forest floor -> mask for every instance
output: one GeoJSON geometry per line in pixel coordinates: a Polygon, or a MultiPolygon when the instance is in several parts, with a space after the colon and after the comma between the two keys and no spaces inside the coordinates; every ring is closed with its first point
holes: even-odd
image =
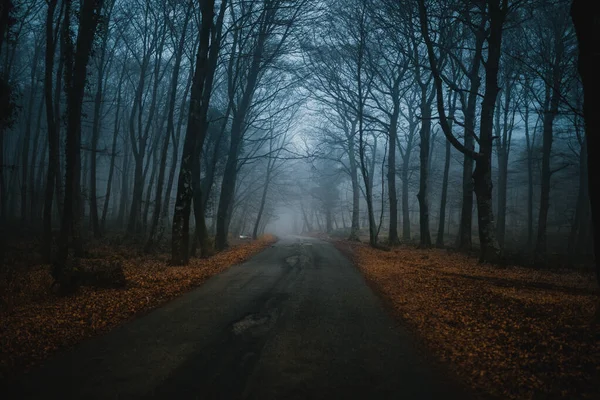
{"type": "Polygon", "coordinates": [[[336,247],[352,258],[374,290],[378,292],[395,316],[406,323],[438,360],[462,381],[484,397],[523,399],[579,398],[584,399],[600,399],[600,326],[592,320],[599,292],[593,274],[573,271],[549,271],[520,267],[499,267],[480,264],[472,257],[439,249],[423,250],[405,246],[386,251],[376,250],[365,244],[335,240],[336,247]]]}
{"type": "Polygon", "coordinates": [[[110,243],[97,243],[89,248],[86,263],[94,263],[94,259],[103,262],[120,262],[127,282],[123,288],[104,288],[83,286],[74,295],[67,297],[56,296],[51,289],[52,280],[49,265],[32,262],[31,243],[22,243],[11,250],[18,256],[12,261],[16,264],[4,269],[0,281],[0,381],[9,380],[38,364],[56,351],[76,344],[87,338],[106,332],[133,317],[157,307],[201,284],[209,278],[236,264],[243,262],[275,242],[276,238],[270,235],[266,235],[255,241],[237,241],[227,250],[205,259],[193,258],[187,266],[168,266],[169,254],[144,255],[129,246],[110,243]],[[22,262],[29,257],[29,262],[22,262]]]}

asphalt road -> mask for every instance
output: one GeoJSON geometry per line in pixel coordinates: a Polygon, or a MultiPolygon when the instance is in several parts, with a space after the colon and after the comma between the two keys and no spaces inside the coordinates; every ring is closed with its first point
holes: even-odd
{"type": "Polygon", "coordinates": [[[91,339],[51,359],[21,379],[17,386],[9,389],[13,398],[66,399],[323,399],[463,399],[467,397],[431,367],[417,349],[414,339],[386,313],[381,303],[352,264],[329,243],[310,238],[288,237],[248,261],[212,278],[199,288],[103,336],[91,339]]]}

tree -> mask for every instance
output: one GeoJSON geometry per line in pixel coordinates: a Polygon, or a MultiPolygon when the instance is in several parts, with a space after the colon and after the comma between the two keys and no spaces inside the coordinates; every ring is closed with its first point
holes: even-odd
{"type": "Polygon", "coordinates": [[[400,244],[398,232],[398,204],[396,183],[397,175],[397,167],[396,156],[398,152],[399,140],[399,121],[402,114],[403,98],[409,88],[411,76],[409,70],[411,59],[409,55],[410,42],[403,26],[398,29],[390,29],[393,24],[393,19],[398,17],[404,11],[398,2],[384,1],[381,13],[374,6],[372,23],[381,29],[381,34],[373,34],[373,45],[370,45],[369,58],[369,68],[374,77],[371,87],[370,99],[374,102],[376,107],[385,117],[376,119],[387,133],[388,140],[387,181],[388,188],[389,216],[388,244],[393,245],[400,244]]]}
{"type": "MultiPolygon", "coordinates": [[[[445,140],[445,156],[442,189],[440,200],[440,208],[438,230],[436,241],[436,247],[440,248],[444,248],[444,234],[446,215],[446,208],[448,200],[448,185],[451,156],[451,150],[452,146],[449,140],[445,140]]],[[[448,97],[449,110],[448,119],[451,130],[452,128],[454,116],[456,108],[457,92],[453,93],[449,92],[448,97]]]]}
{"type": "MultiPolygon", "coordinates": [[[[584,100],[583,107],[585,122],[585,138],[588,156],[587,161],[591,210],[594,232],[594,249],[598,284],[600,284],[600,265],[597,260],[600,253],[600,236],[597,231],[600,224],[600,199],[598,194],[600,187],[600,178],[593,172],[598,170],[600,161],[594,157],[600,150],[600,141],[595,133],[599,128],[600,117],[593,107],[594,97],[600,89],[600,81],[597,71],[600,65],[597,50],[600,37],[597,27],[597,22],[600,16],[597,8],[582,0],[573,0],[571,11],[571,16],[574,24],[579,50],[578,69],[582,80],[584,92],[584,100]]],[[[597,307],[596,318],[600,317],[600,307],[597,307]]]]}
{"type": "MultiPolygon", "coordinates": [[[[181,65],[184,54],[184,48],[188,25],[191,15],[193,1],[189,0],[185,9],[183,19],[183,26],[175,48],[174,61],[173,68],[169,90],[167,108],[168,106],[167,121],[167,125],[160,156],[159,175],[157,181],[157,186],[155,196],[155,205],[152,217],[150,223],[150,228],[146,245],[146,251],[149,252],[154,248],[157,237],[157,231],[162,211],[164,181],[166,173],[168,152],[171,141],[171,137],[174,135],[175,125],[174,119],[177,96],[177,86],[181,69],[181,65]]],[[[172,31],[175,28],[171,27],[172,31]]]]}
{"type": "MultiPolygon", "coordinates": [[[[172,263],[176,265],[182,265],[187,263],[189,258],[189,222],[193,192],[193,186],[192,179],[194,158],[200,157],[197,149],[202,147],[206,135],[207,123],[208,102],[210,98],[209,83],[214,75],[214,69],[210,68],[209,55],[211,34],[214,27],[214,0],[203,2],[201,8],[202,20],[199,33],[199,43],[196,57],[193,81],[190,96],[189,112],[177,189],[177,194],[174,212],[172,234],[172,263]]],[[[204,220],[203,214],[200,220],[204,220]]]]}
{"type": "Polygon", "coordinates": [[[497,234],[499,245],[503,248],[505,238],[506,226],[507,191],[508,179],[508,167],[515,116],[517,107],[513,104],[514,100],[513,98],[516,84],[516,76],[509,63],[505,63],[502,76],[503,82],[503,88],[501,97],[503,97],[503,106],[497,108],[495,125],[496,137],[498,141],[497,150],[498,172],[498,182],[497,211],[498,215],[497,234]]]}
{"type": "Polygon", "coordinates": [[[476,167],[473,173],[474,189],[477,199],[480,246],[480,262],[498,262],[500,255],[499,247],[496,238],[492,202],[492,187],[491,166],[494,112],[498,91],[498,73],[500,61],[503,27],[507,15],[510,10],[507,0],[489,0],[481,5],[481,11],[485,13],[489,21],[489,26],[487,59],[485,63],[485,91],[483,97],[479,133],[479,153],[466,147],[458,141],[452,132],[446,116],[444,105],[442,76],[439,71],[432,41],[429,34],[429,25],[425,0],[419,0],[419,12],[422,34],[426,43],[432,73],[434,77],[437,96],[437,106],[440,119],[440,124],[446,137],[456,149],[475,160],[476,167]]]}
{"type": "Polygon", "coordinates": [[[308,0],[263,0],[254,2],[243,2],[230,9],[235,26],[229,56],[235,58],[236,69],[228,74],[228,94],[233,103],[231,117],[230,146],[221,186],[216,225],[215,247],[220,250],[228,246],[228,231],[231,214],[230,213],[235,196],[235,190],[238,171],[238,158],[243,147],[245,134],[248,128],[249,116],[258,89],[266,74],[289,49],[288,45],[295,27],[298,24],[308,0]],[[252,49],[249,56],[246,49],[252,49]]]}
{"type": "Polygon", "coordinates": [[[102,42],[100,46],[100,54],[98,64],[96,87],[96,92],[94,100],[94,107],[91,146],[90,179],[90,216],[94,237],[98,238],[101,237],[101,229],[100,220],[98,212],[97,185],[97,167],[98,145],[100,134],[100,123],[103,101],[103,97],[105,82],[105,76],[107,68],[107,53],[110,34],[108,30],[110,20],[115,3],[114,0],[109,0],[106,4],[106,9],[99,28],[102,35],[102,42]]]}
{"type": "Polygon", "coordinates": [[[65,92],[67,99],[67,126],[65,196],[64,208],[59,241],[59,250],[52,271],[53,278],[63,292],[68,293],[73,291],[77,286],[76,270],[73,263],[68,263],[69,247],[69,238],[71,238],[76,257],[81,256],[82,248],[80,227],[81,219],[81,202],[80,187],[81,165],[80,151],[81,147],[81,127],[82,105],[87,73],[87,68],[98,24],[101,18],[102,0],[83,0],[78,11],[76,40],[73,44],[71,22],[74,12],[71,0],[65,0],[65,6],[62,38],[65,42],[65,92]]]}
{"type": "Polygon", "coordinates": [[[554,134],[553,124],[558,113],[561,100],[561,89],[565,72],[565,59],[568,55],[568,39],[570,28],[568,21],[568,15],[566,7],[546,6],[541,13],[543,17],[539,24],[540,36],[541,60],[545,61],[542,65],[542,72],[545,85],[545,91],[543,100],[542,139],[542,160],[540,204],[537,237],[535,248],[535,257],[538,262],[545,259],[546,249],[547,223],[551,188],[550,183],[551,177],[554,172],[551,163],[554,134]]]}
{"type": "MultiPolygon", "coordinates": [[[[53,100],[53,76],[54,60],[60,25],[58,22],[55,26],[55,12],[58,0],[49,0],[46,21],[46,38],[44,88],[45,107],[47,120],[49,151],[49,158],[45,194],[43,221],[44,226],[43,253],[47,261],[51,262],[52,242],[52,211],[57,171],[57,167],[59,162],[59,137],[55,118],[53,100]]],[[[61,19],[59,14],[58,21],[61,19]]]]}

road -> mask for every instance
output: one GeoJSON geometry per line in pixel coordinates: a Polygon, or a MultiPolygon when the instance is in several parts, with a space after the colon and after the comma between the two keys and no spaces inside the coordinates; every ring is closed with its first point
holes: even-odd
{"type": "Polygon", "coordinates": [[[21,379],[16,387],[10,388],[15,398],[160,399],[462,399],[467,397],[431,366],[417,349],[416,342],[407,331],[390,317],[355,267],[330,243],[311,238],[287,237],[245,263],[235,266],[209,280],[199,288],[102,336],[91,339],[51,359],[21,379]]]}

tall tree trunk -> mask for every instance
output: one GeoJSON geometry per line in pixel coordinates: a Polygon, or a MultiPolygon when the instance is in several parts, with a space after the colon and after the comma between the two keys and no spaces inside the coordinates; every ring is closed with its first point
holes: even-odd
{"type": "Polygon", "coordinates": [[[156,154],[158,150],[155,148],[153,157],[153,161],[148,160],[148,164],[152,164],[152,169],[149,180],[147,181],[146,186],[147,186],[145,198],[143,206],[143,210],[141,222],[143,232],[146,232],[148,225],[148,216],[152,201],[151,200],[152,195],[156,176],[159,165],[156,154]]]}
{"type": "Polygon", "coordinates": [[[419,0],[419,16],[421,23],[421,31],[425,40],[432,73],[434,79],[437,95],[437,106],[441,126],[446,137],[459,151],[475,159],[476,167],[473,176],[475,193],[477,197],[479,234],[481,248],[480,255],[480,262],[497,262],[500,257],[500,251],[497,242],[492,203],[492,190],[491,159],[492,153],[494,112],[498,91],[498,74],[501,50],[503,26],[508,10],[508,1],[504,0],[500,2],[492,1],[487,2],[489,20],[488,55],[485,65],[486,74],[485,79],[485,92],[483,97],[480,124],[479,153],[475,153],[457,140],[450,129],[444,107],[443,88],[441,76],[437,66],[436,57],[429,33],[428,19],[424,0],[419,0]]]}
{"type": "MultiPolygon", "coordinates": [[[[244,84],[243,93],[237,107],[232,108],[233,114],[231,130],[230,148],[221,186],[221,191],[217,214],[217,230],[215,240],[215,249],[222,250],[228,246],[228,237],[229,221],[232,216],[228,213],[233,205],[238,168],[238,158],[243,140],[243,136],[247,126],[246,120],[262,70],[264,52],[272,21],[275,16],[276,6],[272,8],[265,8],[262,12],[256,34],[256,43],[250,56],[250,63],[244,84]]],[[[229,96],[235,96],[231,92],[229,96]]]]}
{"type": "Polygon", "coordinates": [[[59,161],[59,153],[60,139],[58,136],[58,130],[56,125],[52,95],[52,76],[54,68],[54,55],[56,51],[56,43],[58,39],[58,30],[60,26],[60,22],[57,25],[56,30],[57,34],[54,33],[54,14],[58,0],[50,0],[48,3],[48,10],[46,16],[46,51],[44,77],[44,99],[46,103],[46,124],[48,131],[48,168],[46,178],[46,189],[44,193],[44,214],[43,218],[44,232],[44,237],[42,241],[42,254],[47,263],[52,260],[52,205],[54,198],[54,189],[56,181],[57,168],[59,161]]]}
{"type": "MultiPolygon", "coordinates": [[[[367,204],[367,208],[369,232],[369,242],[372,247],[377,247],[377,240],[376,229],[372,197],[372,175],[367,165],[367,156],[365,151],[366,145],[364,122],[364,104],[365,100],[363,90],[362,74],[364,54],[364,33],[365,29],[364,24],[364,9],[360,11],[363,13],[360,23],[360,38],[357,63],[357,81],[358,113],[357,117],[359,140],[359,157],[361,170],[365,187],[365,199],[367,204]]],[[[373,153],[373,158],[376,156],[373,153]]]]}
{"type": "Polygon", "coordinates": [[[81,161],[80,157],[81,139],[81,113],[87,73],[87,67],[102,6],[102,0],[83,0],[79,13],[76,46],[71,42],[70,36],[71,0],[66,0],[64,27],[65,31],[63,35],[66,45],[66,82],[65,89],[67,97],[67,142],[66,153],[67,157],[65,201],[57,259],[52,270],[53,277],[64,293],[72,292],[77,286],[76,270],[73,263],[67,263],[69,246],[69,237],[71,235],[76,256],[80,256],[82,252],[82,246],[80,234],[81,207],[80,192],[81,161]]]}
{"type": "Polygon", "coordinates": [[[351,133],[350,131],[349,144],[349,161],[351,177],[352,193],[352,204],[351,227],[348,240],[355,241],[360,241],[359,237],[360,225],[359,221],[360,213],[360,189],[358,177],[358,167],[356,162],[356,158],[354,146],[354,140],[353,136],[354,128],[354,124],[351,133]]]}
{"type": "MultiPolygon", "coordinates": [[[[171,197],[174,181],[175,173],[177,169],[178,161],[180,139],[182,136],[182,131],[184,116],[186,114],[180,111],[176,131],[174,131],[171,140],[173,143],[171,157],[171,163],[167,183],[167,187],[165,192],[162,219],[162,221],[166,224],[169,214],[171,197]]],[[[187,104],[187,99],[193,78],[193,72],[188,75],[187,83],[182,98],[182,102],[180,110],[184,110],[187,104]]],[[[160,229],[156,240],[161,240],[162,236],[162,231],[160,229]]]]}
{"type": "MultiPolygon", "coordinates": [[[[65,51],[64,40],[58,36],[62,35],[64,30],[63,30],[58,23],[55,41],[55,46],[59,47],[59,56],[57,60],[57,69],[55,77],[54,98],[54,117],[56,133],[56,138],[57,142],[56,146],[55,171],[55,184],[56,198],[59,220],[62,220],[62,211],[64,207],[64,190],[62,166],[60,155],[61,151],[60,144],[60,133],[63,119],[61,113],[61,96],[63,93],[63,88],[62,84],[64,72],[64,53],[65,51]]],[[[61,12],[64,12],[64,1],[61,4],[61,12]]],[[[61,19],[59,16],[59,22],[61,19]]]]}
{"type": "Polygon", "coordinates": [[[313,226],[308,216],[304,207],[303,203],[300,203],[301,207],[302,215],[304,223],[305,229],[303,232],[304,233],[309,232],[307,233],[313,232],[313,226]]]}
{"type": "Polygon", "coordinates": [[[157,94],[161,76],[160,71],[163,50],[166,37],[164,30],[161,31],[162,36],[157,47],[146,53],[142,62],[139,81],[136,93],[136,98],[130,118],[130,135],[135,164],[134,175],[133,193],[127,227],[127,233],[131,235],[140,235],[142,227],[142,206],[144,185],[147,169],[144,172],[144,163],[150,131],[155,114],[157,99],[157,94]],[[150,62],[150,57],[153,52],[155,55],[152,90],[148,115],[144,128],[142,121],[143,112],[142,107],[143,91],[145,87],[145,80],[146,70],[150,62]],[[135,120],[137,115],[137,137],[136,139],[135,120]]]}
{"type": "Polygon", "coordinates": [[[513,85],[512,76],[512,72],[509,68],[505,73],[504,108],[498,107],[497,114],[497,121],[496,125],[500,142],[497,147],[498,159],[498,192],[497,199],[498,203],[497,208],[498,219],[497,228],[497,234],[499,246],[503,249],[505,240],[506,226],[507,191],[508,175],[508,165],[514,120],[515,106],[512,111],[513,117],[509,120],[511,100],[513,85]],[[502,129],[500,129],[500,113],[503,117],[502,129]]]}
{"type": "MultiPolygon", "coordinates": [[[[29,178],[29,182],[28,186],[30,191],[29,214],[33,221],[39,219],[38,210],[39,198],[36,185],[36,170],[44,169],[42,167],[43,163],[38,163],[38,159],[40,140],[42,118],[44,114],[44,109],[45,97],[41,95],[36,124],[35,133],[33,141],[33,148],[31,154],[31,158],[29,178]]],[[[44,142],[42,146],[46,146],[44,142]]]]}
{"type": "Polygon", "coordinates": [[[552,173],[551,169],[551,157],[553,141],[553,124],[558,111],[561,96],[559,92],[562,79],[562,61],[564,50],[564,45],[560,37],[554,37],[555,53],[555,59],[552,68],[551,87],[547,88],[547,92],[544,107],[542,139],[542,162],[541,179],[540,206],[538,220],[538,227],[535,251],[535,256],[536,262],[544,262],[547,249],[547,220],[550,203],[549,202],[551,188],[550,183],[552,173]]]}
{"type": "MultiPolygon", "coordinates": [[[[147,253],[153,249],[156,238],[156,233],[162,211],[163,190],[168,153],[171,136],[173,136],[175,127],[174,118],[175,107],[177,96],[177,84],[179,80],[179,76],[188,24],[190,18],[186,16],[183,26],[176,50],[169,92],[167,122],[166,133],[164,137],[160,157],[160,162],[155,201],[155,205],[150,226],[150,230],[146,244],[147,253]]],[[[187,5],[186,14],[188,16],[193,2],[190,0],[187,5]]]]}
{"type": "MultiPolygon", "coordinates": [[[[479,92],[481,81],[479,74],[481,64],[483,47],[485,40],[484,30],[485,18],[481,18],[482,21],[475,39],[475,52],[469,68],[469,89],[466,104],[462,102],[464,118],[464,147],[469,150],[474,151],[475,147],[475,133],[477,101],[479,97],[479,92]]],[[[470,251],[472,248],[472,231],[473,197],[474,190],[473,181],[473,167],[474,159],[467,154],[464,154],[463,159],[462,194],[462,200],[459,230],[457,240],[457,248],[462,251],[470,251]]]]}
{"type": "Polygon", "coordinates": [[[31,127],[33,120],[33,113],[37,73],[38,61],[39,55],[41,51],[41,47],[36,44],[31,66],[30,82],[30,93],[28,101],[28,107],[25,125],[25,132],[22,152],[21,169],[21,223],[27,223],[27,209],[28,201],[27,201],[30,189],[28,188],[29,166],[29,152],[31,141],[31,127]]]}
{"type": "Polygon", "coordinates": [[[256,84],[256,80],[258,76],[258,64],[255,70],[249,79],[253,77],[254,83],[247,89],[236,114],[233,119],[231,131],[231,139],[229,153],[221,185],[221,192],[217,214],[217,231],[215,239],[215,245],[218,250],[222,250],[228,246],[228,221],[230,217],[228,211],[233,201],[238,169],[238,158],[241,144],[243,139],[242,135],[246,128],[245,123],[246,115],[250,105],[252,96],[249,92],[253,92],[256,84]]]}
{"type": "Polygon", "coordinates": [[[568,248],[569,260],[573,261],[582,254],[577,251],[582,249],[581,244],[577,242],[585,241],[581,234],[585,230],[585,226],[589,219],[588,211],[589,205],[588,183],[587,170],[587,151],[585,142],[584,140],[581,144],[579,163],[579,186],[575,213],[570,231],[568,248]]]}
{"type": "Polygon", "coordinates": [[[2,231],[2,227],[6,226],[7,212],[7,202],[5,177],[4,168],[5,170],[4,151],[4,133],[3,128],[0,124],[0,233],[2,233],[2,237],[6,236],[2,231]]]}
{"type": "Polygon", "coordinates": [[[206,210],[208,206],[208,202],[212,194],[218,162],[220,158],[221,144],[223,138],[227,127],[227,122],[231,113],[232,102],[231,99],[228,103],[227,109],[216,141],[213,148],[212,156],[207,165],[204,178],[202,182],[203,204],[204,209],[206,210]]]}
{"type": "Polygon", "coordinates": [[[448,184],[450,164],[451,154],[451,145],[449,141],[446,141],[445,150],[445,154],[444,169],[442,187],[440,202],[440,206],[439,221],[438,230],[436,240],[436,247],[440,248],[444,248],[444,232],[446,225],[446,210],[447,202],[448,184]]]}
{"type": "Polygon", "coordinates": [[[120,201],[117,222],[118,226],[121,228],[125,227],[126,216],[128,213],[129,197],[130,183],[129,185],[130,165],[130,142],[126,134],[124,137],[124,146],[123,157],[121,165],[121,187],[119,197],[120,201]]]}
{"type": "Polygon", "coordinates": [[[196,256],[196,245],[200,246],[200,257],[207,257],[213,254],[208,242],[208,232],[206,224],[202,187],[200,179],[201,171],[201,161],[200,159],[201,149],[197,148],[196,151],[196,156],[194,157],[192,170],[193,200],[195,226],[194,243],[192,247],[192,255],[196,256]]]}
{"type": "MultiPolygon", "coordinates": [[[[578,70],[583,82],[584,94],[583,108],[585,121],[585,137],[587,149],[588,181],[593,231],[595,259],[598,283],[600,286],[600,264],[598,260],[600,253],[600,235],[598,231],[600,224],[600,179],[597,173],[600,162],[596,156],[600,153],[600,142],[597,133],[600,126],[599,122],[600,116],[595,107],[595,98],[600,91],[600,78],[597,72],[600,65],[597,44],[600,39],[597,22],[600,18],[600,12],[594,4],[581,0],[574,0],[571,9],[571,16],[574,23],[578,41],[579,51],[578,70]]],[[[600,320],[600,302],[596,311],[596,321],[600,320]]]]}
{"type": "Polygon", "coordinates": [[[269,160],[269,164],[267,167],[267,171],[265,179],[265,183],[263,187],[260,204],[256,219],[254,226],[252,235],[253,239],[257,239],[258,233],[266,202],[271,175],[271,160],[269,160]]]}
{"type": "Polygon", "coordinates": [[[403,233],[402,237],[405,242],[409,242],[411,239],[411,224],[410,220],[409,197],[409,178],[410,158],[410,154],[407,148],[404,155],[402,169],[401,173],[402,187],[402,229],[403,233]]]}
{"type": "MultiPolygon", "coordinates": [[[[199,136],[196,146],[192,169],[193,200],[195,223],[195,244],[192,249],[195,256],[196,245],[200,246],[201,257],[207,257],[213,255],[213,249],[209,242],[208,231],[205,218],[205,202],[204,198],[208,197],[208,193],[203,193],[203,186],[201,180],[201,160],[203,147],[205,139],[208,133],[208,108],[214,80],[214,74],[217,68],[218,57],[222,33],[223,22],[227,4],[227,0],[222,0],[218,16],[211,35],[211,47],[208,59],[208,72],[205,84],[203,106],[200,111],[203,116],[202,123],[203,133],[199,136]]],[[[220,136],[216,142],[220,142],[220,136]]]]}
{"type": "Polygon", "coordinates": [[[485,67],[485,92],[483,97],[480,122],[479,156],[476,160],[475,170],[473,174],[474,188],[477,199],[478,218],[480,245],[480,262],[498,262],[500,257],[500,251],[497,241],[492,202],[492,157],[494,112],[499,91],[498,82],[498,75],[501,52],[503,26],[508,8],[506,0],[502,0],[502,4],[492,1],[488,4],[490,23],[490,33],[488,39],[488,55],[485,67]]]}
{"type": "Polygon", "coordinates": [[[118,139],[121,121],[120,117],[122,97],[122,85],[125,75],[125,67],[128,63],[123,63],[123,70],[122,70],[119,78],[119,82],[117,86],[117,98],[114,123],[113,128],[113,138],[111,147],[111,151],[109,169],[106,190],[100,224],[102,230],[106,230],[106,221],[109,202],[111,197],[112,185],[114,173],[118,139]]]}
{"type": "Polygon", "coordinates": [[[182,265],[187,263],[189,259],[189,223],[193,193],[193,168],[194,158],[200,158],[197,149],[202,147],[206,135],[208,103],[210,96],[210,84],[206,84],[210,75],[214,76],[214,70],[210,71],[209,52],[209,44],[213,27],[214,5],[214,0],[209,0],[202,4],[202,23],[199,35],[199,44],[196,59],[195,71],[191,91],[189,113],[178,183],[177,194],[174,212],[172,232],[172,263],[176,265],[182,265]]]}
{"type": "Polygon", "coordinates": [[[38,221],[43,215],[43,202],[41,202],[40,198],[45,189],[45,177],[47,174],[45,166],[47,165],[48,155],[48,141],[44,139],[42,143],[43,147],[41,149],[41,158],[38,165],[37,172],[37,176],[35,179],[34,186],[37,199],[34,204],[35,210],[35,216],[38,221]]]}
{"type": "Polygon", "coordinates": [[[106,52],[107,48],[109,35],[108,30],[108,26],[114,0],[102,21],[102,28],[104,32],[100,53],[99,66],[97,73],[96,90],[94,101],[94,109],[92,127],[90,174],[90,216],[93,234],[96,239],[102,237],[100,222],[98,213],[97,190],[97,150],[100,133],[100,121],[102,109],[106,52]]]}
{"type": "Polygon", "coordinates": [[[420,107],[421,111],[420,146],[420,167],[419,190],[417,197],[419,205],[420,240],[419,247],[424,248],[430,248],[432,244],[429,223],[429,200],[428,196],[429,170],[429,159],[431,128],[431,105],[427,98],[427,89],[426,84],[421,83],[421,103],[420,107]]]}
{"type": "MultiPolygon", "coordinates": [[[[440,205],[439,222],[436,240],[436,247],[440,248],[444,248],[444,234],[446,218],[447,199],[449,174],[451,157],[451,143],[446,140],[445,153],[444,169],[440,205]]],[[[450,129],[452,128],[458,93],[454,93],[454,95],[449,95],[449,116],[448,120],[450,129]]]]}
{"type": "Polygon", "coordinates": [[[387,173],[389,205],[389,222],[388,241],[391,246],[400,244],[398,233],[398,210],[396,184],[396,154],[398,122],[400,110],[400,101],[398,91],[398,87],[400,80],[398,79],[394,87],[393,96],[394,105],[390,121],[390,125],[388,134],[389,138],[388,151],[388,168],[387,173]]]}
{"type": "Polygon", "coordinates": [[[533,197],[534,193],[533,184],[533,150],[535,138],[535,129],[533,137],[530,136],[529,121],[529,81],[526,75],[525,82],[524,102],[525,108],[523,119],[524,119],[524,129],[526,140],[527,162],[527,177],[528,181],[527,188],[527,246],[526,248],[529,255],[533,249],[533,221],[534,217],[533,204],[533,197]]]}

